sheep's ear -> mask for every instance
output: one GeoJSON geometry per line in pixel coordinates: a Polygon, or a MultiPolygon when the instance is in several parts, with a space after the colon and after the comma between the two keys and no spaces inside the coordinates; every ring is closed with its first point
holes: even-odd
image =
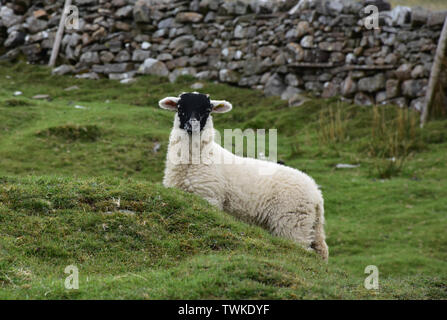
{"type": "Polygon", "coordinates": [[[172,111],[177,111],[178,107],[178,101],[181,99],[177,97],[167,97],[159,101],[159,104],[160,108],[172,111]]]}
{"type": "Polygon", "coordinates": [[[212,111],[214,113],[224,113],[228,112],[232,110],[232,106],[231,103],[228,102],[223,100],[211,100],[211,104],[213,108],[212,111]]]}

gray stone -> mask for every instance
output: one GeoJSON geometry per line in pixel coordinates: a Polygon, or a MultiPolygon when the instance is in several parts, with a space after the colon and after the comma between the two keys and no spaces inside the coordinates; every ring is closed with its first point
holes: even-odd
{"type": "Polygon", "coordinates": [[[302,80],[298,78],[295,74],[287,74],[285,78],[285,83],[290,86],[295,87],[297,87],[303,84],[302,80]]]}
{"type": "Polygon", "coordinates": [[[355,96],[354,99],[354,103],[358,105],[365,106],[369,106],[374,105],[374,100],[371,96],[366,94],[362,92],[358,92],[355,96]]]}
{"type": "Polygon", "coordinates": [[[426,76],[425,71],[425,69],[423,65],[418,65],[414,67],[411,73],[411,76],[413,79],[422,78],[425,76],[426,76]]]}
{"type": "Polygon", "coordinates": [[[169,47],[170,49],[174,49],[179,50],[189,47],[192,47],[195,40],[195,37],[192,35],[184,35],[177,38],[170,42],[169,47]]]}
{"type": "Polygon", "coordinates": [[[227,69],[223,69],[219,71],[219,80],[223,82],[232,83],[238,83],[240,79],[240,74],[232,70],[227,69]]]}
{"type": "Polygon", "coordinates": [[[383,72],[372,77],[364,78],[360,79],[358,83],[358,90],[372,93],[385,88],[386,81],[385,74],[384,76],[383,72]]]}
{"type": "Polygon", "coordinates": [[[83,53],[80,58],[80,62],[86,65],[91,65],[100,63],[98,52],[95,51],[93,52],[88,51],[88,52],[83,53]]]}
{"type": "Polygon", "coordinates": [[[432,12],[430,13],[428,18],[428,22],[427,22],[429,26],[442,25],[443,25],[445,20],[447,16],[447,9],[446,11],[442,11],[432,12]]]}
{"type": "Polygon", "coordinates": [[[402,64],[395,72],[395,74],[398,79],[403,81],[411,78],[412,66],[411,64],[402,64]]]}
{"type": "Polygon", "coordinates": [[[40,19],[37,19],[32,16],[28,18],[27,18],[26,22],[27,26],[27,29],[32,33],[36,33],[40,31],[44,30],[47,28],[48,22],[44,20],[40,19]]]}
{"type": "Polygon", "coordinates": [[[144,61],[144,63],[139,67],[138,72],[140,74],[147,74],[161,76],[167,76],[169,75],[169,71],[164,63],[155,59],[149,58],[144,61]]]}
{"type": "Polygon", "coordinates": [[[403,82],[402,85],[402,92],[406,97],[413,98],[424,96],[426,91],[427,81],[426,79],[422,79],[420,80],[408,80],[403,82]]]}
{"type": "Polygon", "coordinates": [[[303,37],[301,41],[300,40],[300,45],[304,48],[313,48],[314,46],[314,37],[309,35],[304,37],[303,37]]]}
{"type": "Polygon", "coordinates": [[[419,97],[421,98],[413,99],[410,104],[410,108],[415,110],[419,112],[421,112],[425,106],[425,97],[419,97]]]}
{"type": "Polygon", "coordinates": [[[74,67],[70,65],[62,65],[58,67],[57,67],[52,70],[52,74],[55,75],[61,75],[70,74],[74,73],[74,67]]]}
{"type": "Polygon", "coordinates": [[[128,51],[126,50],[122,50],[116,55],[114,61],[117,62],[126,62],[132,59],[128,51]]]}
{"type": "Polygon", "coordinates": [[[341,94],[345,97],[350,97],[354,95],[356,93],[357,89],[357,85],[355,81],[353,80],[351,76],[348,76],[343,82],[341,86],[341,94]]]}
{"type": "Polygon", "coordinates": [[[21,22],[22,21],[22,17],[17,15],[15,15],[13,10],[6,6],[1,6],[0,9],[0,23],[7,28],[8,28],[17,24],[21,22]]]}
{"type": "Polygon", "coordinates": [[[392,99],[400,95],[400,84],[399,80],[395,79],[390,79],[386,81],[386,93],[387,99],[392,99]]]}
{"type": "Polygon", "coordinates": [[[151,52],[149,51],[139,49],[135,49],[133,52],[132,57],[132,61],[135,61],[140,62],[145,60],[151,57],[151,52]]]}
{"type": "Polygon", "coordinates": [[[90,72],[88,73],[84,73],[76,75],[75,78],[79,79],[83,79],[98,80],[100,78],[98,74],[94,72],[90,72]]]}
{"type": "Polygon", "coordinates": [[[286,88],[281,78],[278,74],[272,74],[274,75],[270,76],[265,85],[264,92],[267,96],[280,96],[284,92],[286,88]]]}
{"type": "Polygon", "coordinates": [[[196,76],[197,72],[195,68],[190,67],[188,68],[178,68],[173,71],[169,74],[169,81],[172,83],[176,81],[179,76],[185,76],[187,75],[192,76],[196,76]]]}
{"type": "Polygon", "coordinates": [[[281,99],[284,100],[289,101],[289,99],[290,99],[296,95],[302,93],[302,90],[301,90],[297,88],[292,86],[288,86],[282,93],[281,95],[281,99]]]}
{"type": "Polygon", "coordinates": [[[133,6],[130,5],[119,8],[115,13],[115,17],[119,18],[123,18],[130,17],[132,13],[133,9],[133,6]]]}
{"type": "Polygon", "coordinates": [[[302,105],[306,102],[310,100],[310,99],[305,96],[301,94],[296,94],[288,100],[288,103],[289,107],[298,107],[302,105]]]}
{"type": "Polygon", "coordinates": [[[115,55],[109,51],[101,51],[100,54],[100,58],[101,62],[105,63],[109,63],[113,61],[115,57],[115,55]]]}
{"type": "Polygon", "coordinates": [[[200,22],[203,18],[203,15],[195,12],[179,12],[176,17],[176,21],[180,22],[181,23],[196,23],[200,22]]]}

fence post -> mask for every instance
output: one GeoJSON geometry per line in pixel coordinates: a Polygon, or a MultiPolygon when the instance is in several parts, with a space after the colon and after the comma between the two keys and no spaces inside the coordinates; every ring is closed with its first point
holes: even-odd
{"type": "MultiPolygon", "coordinates": [[[[432,68],[424,105],[421,116],[421,128],[424,126],[428,118],[431,109],[432,109],[436,94],[436,90],[438,87],[438,82],[440,81],[440,77],[446,54],[447,40],[447,17],[446,17],[438,44],[433,65],[432,68]]],[[[446,70],[443,71],[446,72],[446,70]]]]}
{"type": "Polygon", "coordinates": [[[56,35],[51,55],[49,63],[49,67],[54,67],[59,51],[61,40],[64,32],[65,22],[68,13],[68,9],[70,5],[71,7],[72,0],[65,0],[65,2],[60,21],[58,29],[56,35]]]}

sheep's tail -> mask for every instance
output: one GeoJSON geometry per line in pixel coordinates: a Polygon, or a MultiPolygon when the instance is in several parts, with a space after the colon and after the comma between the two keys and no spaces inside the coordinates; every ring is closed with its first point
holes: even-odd
{"type": "Polygon", "coordinates": [[[322,203],[316,204],[316,218],[314,226],[314,239],[311,245],[312,249],[317,253],[326,261],[328,261],[329,253],[328,247],[325,240],[326,236],[324,230],[324,207],[322,203]]]}

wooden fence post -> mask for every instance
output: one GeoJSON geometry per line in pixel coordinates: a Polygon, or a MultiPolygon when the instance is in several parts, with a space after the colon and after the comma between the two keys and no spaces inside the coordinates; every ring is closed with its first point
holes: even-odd
{"type": "Polygon", "coordinates": [[[59,51],[61,41],[64,31],[65,24],[69,6],[71,6],[72,0],[65,0],[65,2],[58,29],[56,35],[53,47],[52,52],[49,63],[49,67],[54,67],[59,51]]]}
{"type": "Polygon", "coordinates": [[[442,66],[444,65],[444,60],[446,56],[447,38],[447,16],[444,22],[444,24],[438,44],[434,61],[432,68],[424,105],[421,115],[421,128],[424,126],[428,118],[429,113],[433,106],[437,92],[438,84],[440,80],[441,71],[447,72],[447,70],[442,70],[442,66]]]}

